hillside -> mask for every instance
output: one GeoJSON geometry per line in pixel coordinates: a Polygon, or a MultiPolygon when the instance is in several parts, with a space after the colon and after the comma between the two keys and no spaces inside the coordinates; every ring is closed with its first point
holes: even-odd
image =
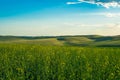
{"type": "Polygon", "coordinates": [[[92,46],[107,47],[120,47],[120,36],[107,36],[91,35],[80,35],[76,36],[39,36],[35,37],[29,36],[0,36],[0,43],[18,43],[27,44],[31,44],[46,45],[51,45],[64,46],[62,45],[69,46],[92,46]]]}

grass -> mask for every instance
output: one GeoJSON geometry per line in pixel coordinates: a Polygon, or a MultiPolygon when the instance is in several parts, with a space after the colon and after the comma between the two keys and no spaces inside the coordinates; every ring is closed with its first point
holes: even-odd
{"type": "Polygon", "coordinates": [[[37,37],[23,36],[19,37],[21,36],[0,36],[0,43],[11,43],[15,44],[13,43],[20,44],[31,44],[44,45],[42,46],[46,45],[49,46],[47,45],[51,46],[50,45],[54,46],[52,45],[59,46],[97,46],[98,48],[98,46],[102,47],[100,46],[105,47],[120,47],[120,36],[106,36],[90,35],[82,35],[84,36],[80,35],[82,36],[45,36],[47,37],[43,36],[37,37]]]}
{"type": "Polygon", "coordinates": [[[34,44],[46,46],[82,46],[80,47],[85,46],[87,47],[88,45],[89,47],[93,46],[96,47],[94,46],[99,47],[97,46],[104,47],[120,47],[120,41],[105,41],[97,42],[91,41],[87,41],[73,40],[75,39],[71,40],[68,40],[60,41],[55,38],[50,38],[48,39],[42,39],[28,40],[22,40],[18,39],[20,40],[6,41],[0,41],[0,44],[4,44],[2,43],[7,44],[34,44]]]}
{"type": "Polygon", "coordinates": [[[120,49],[118,48],[107,48],[85,47],[80,47],[54,46],[42,46],[35,44],[11,44],[6,44],[2,43],[1,45],[0,43],[0,80],[119,80],[120,78],[120,49]]]}

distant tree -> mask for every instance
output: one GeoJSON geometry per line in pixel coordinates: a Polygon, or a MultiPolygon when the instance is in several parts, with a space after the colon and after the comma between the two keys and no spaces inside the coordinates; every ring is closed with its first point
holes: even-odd
{"type": "Polygon", "coordinates": [[[65,40],[65,38],[63,37],[57,37],[57,40],[65,40]]]}

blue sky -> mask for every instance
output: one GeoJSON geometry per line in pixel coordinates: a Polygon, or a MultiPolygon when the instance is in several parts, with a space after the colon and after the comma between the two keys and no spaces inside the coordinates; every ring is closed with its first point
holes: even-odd
{"type": "Polygon", "coordinates": [[[119,0],[0,0],[0,35],[16,35],[21,36],[25,35],[30,36],[40,36],[59,35],[89,35],[93,34],[102,35],[120,35],[120,4],[119,0]]]}

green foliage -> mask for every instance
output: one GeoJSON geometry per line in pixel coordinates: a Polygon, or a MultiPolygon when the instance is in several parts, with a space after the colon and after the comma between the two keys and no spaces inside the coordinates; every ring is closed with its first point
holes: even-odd
{"type": "Polygon", "coordinates": [[[0,44],[0,80],[119,80],[120,78],[120,49],[118,48],[99,48],[91,47],[93,48],[87,47],[74,47],[46,46],[41,46],[34,44],[0,44]]]}

